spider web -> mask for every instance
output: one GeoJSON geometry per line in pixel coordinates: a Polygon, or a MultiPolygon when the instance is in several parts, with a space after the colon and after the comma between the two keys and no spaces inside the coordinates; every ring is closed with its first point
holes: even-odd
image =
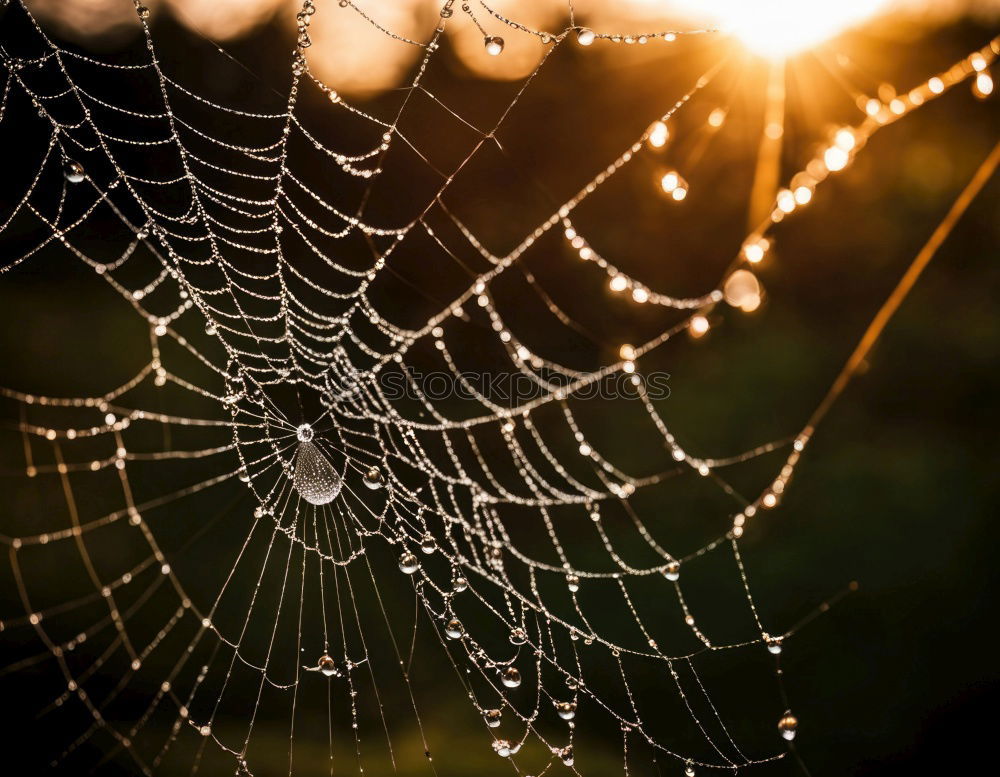
{"type": "Polygon", "coordinates": [[[222,104],[179,80],[158,58],[144,8],[136,6],[146,48],[134,61],[105,62],[53,42],[23,5],[5,13],[1,121],[38,128],[30,176],[3,215],[9,270],[56,244],[113,290],[148,327],[148,358],[127,381],[96,396],[58,397],[4,389],[41,510],[10,516],[3,537],[23,614],[3,618],[4,632],[33,631],[44,649],[7,661],[5,675],[45,667],[41,709],[59,732],[74,732],[48,755],[58,768],[154,773],[438,772],[435,757],[456,761],[456,742],[432,741],[451,714],[481,718],[485,733],[460,760],[488,768],[500,757],[520,775],[549,771],[738,769],[783,758],[797,726],[783,687],[780,652],[799,627],[765,626],[754,600],[739,545],[746,523],[779,502],[815,426],[740,453],[707,454],[675,435],[640,361],[673,338],[760,302],[762,291],[750,268],[770,248],[770,231],[884,127],[983,69],[994,57],[995,42],[847,128],[785,188],[717,283],[693,295],[657,289],[620,269],[575,214],[621,170],[648,163],[647,147],[720,70],[716,62],[674,102],[651,112],[649,128],[582,186],[500,251],[463,217],[463,177],[486,155],[515,166],[499,136],[548,60],[563,47],[600,38],[615,44],[660,45],[683,32],[592,33],[571,21],[560,32],[535,31],[480,4],[475,9],[446,2],[422,41],[399,37],[352,3],[320,8],[303,2],[289,88],[277,102],[264,84],[249,108],[222,104]],[[381,34],[421,51],[414,78],[382,115],[357,108],[310,73],[309,28],[315,13],[359,13],[381,34]],[[449,19],[469,13],[490,45],[503,35],[535,35],[548,49],[538,69],[503,98],[495,119],[481,127],[435,97],[428,86],[449,19]],[[562,309],[524,261],[564,245],[636,303],[674,309],[675,323],[595,368],[594,334],[562,309]],[[743,497],[727,473],[762,460],[771,472],[755,496],[743,497]],[[726,696],[726,666],[760,677],[758,695],[726,696]],[[475,379],[486,373],[516,378],[531,392],[498,397],[475,379]],[[643,456],[607,441],[601,417],[628,428],[643,456]],[[620,730],[623,763],[615,767],[598,744],[620,730]],[[299,105],[323,96],[335,133],[299,105]],[[673,518],[693,505],[710,516],[692,530],[673,518]],[[428,115],[437,131],[454,133],[447,156],[426,132],[428,115]],[[452,391],[442,395],[420,376],[448,375],[452,391]],[[617,395],[592,394],[611,381],[617,395]]]}

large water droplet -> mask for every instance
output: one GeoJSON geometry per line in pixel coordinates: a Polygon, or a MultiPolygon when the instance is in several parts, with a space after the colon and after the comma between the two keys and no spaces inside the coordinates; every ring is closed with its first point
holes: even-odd
{"type": "Polygon", "coordinates": [[[340,676],[340,672],[335,661],[331,656],[325,654],[318,660],[318,668],[323,675],[329,677],[340,676]]]}
{"type": "Polygon", "coordinates": [[[384,486],[385,480],[383,475],[379,468],[375,467],[372,467],[364,474],[363,481],[366,487],[372,490],[376,490],[384,486]]]}
{"type": "Polygon", "coordinates": [[[86,176],[84,168],[79,162],[73,161],[66,162],[64,173],[67,180],[72,183],[78,183],[83,181],[86,176]]]}
{"type": "Polygon", "coordinates": [[[574,702],[553,702],[559,717],[565,720],[571,720],[575,717],[576,705],[574,702]]]}
{"type": "Polygon", "coordinates": [[[400,570],[406,574],[414,574],[419,568],[419,562],[416,556],[410,552],[405,552],[400,556],[399,563],[400,570]]]}
{"type": "Polygon", "coordinates": [[[784,739],[791,741],[795,738],[798,722],[796,717],[790,713],[786,713],[778,722],[778,727],[784,739]]]}
{"type": "Polygon", "coordinates": [[[521,677],[517,668],[513,667],[508,667],[502,674],[501,678],[503,685],[509,688],[516,688],[520,686],[521,682],[521,677]]]}
{"type": "Polygon", "coordinates": [[[306,441],[299,444],[296,457],[293,483],[300,496],[311,504],[318,505],[326,504],[334,500],[340,493],[342,486],[342,480],[320,449],[312,442],[306,441]]]}

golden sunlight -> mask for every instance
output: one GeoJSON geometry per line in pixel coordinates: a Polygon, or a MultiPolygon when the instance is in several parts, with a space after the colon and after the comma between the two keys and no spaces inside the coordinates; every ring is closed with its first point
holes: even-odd
{"type": "Polygon", "coordinates": [[[703,15],[719,25],[721,30],[736,37],[753,53],[771,59],[781,59],[823,42],[871,17],[886,4],[886,0],[758,0],[752,3],[745,0],[681,0],[680,4],[688,7],[689,12],[703,15]]]}
{"type": "MultiPolygon", "coordinates": [[[[925,23],[941,23],[941,15],[954,15],[970,9],[995,14],[1000,7],[1000,0],[837,0],[618,0],[573,0],[577,23],[599,32],[626,27],[648,30],[718,27],[756,54],[776,61],[820,43],[868,20],[889,6],[925,23]]],[[[344,95],[370,95],[400,84],[423,50],[375,29],[361,12],[402,37],[423,39],[440,19],[441,0],[358,0],[357,6],[329,3],[313,19],[308,57],[316,73],[344,95]]],[[[499,14],[517,21],[512,28],[486,13],[476,17],[485,28],[481,31],[468,15],[456,10],[448,25],[448,39],[461,63],[475,75],[499,80],[522,79],[536,67],[546,49],[537,37],[520,31],[519,26],[558,33],[568,21],[566,0],[495,0],[489,4],[499,14]],[[502,53],[493,57],[484,46],[484,32],[503,39],[502,53]]],[[[244,36],[275,17],[290,25],[303,0],[142,0],[152,13],[152,23],[171,15],[182,24],[213,40],[223,41],[244,36]]],[[[32,11],[66,37],[78,41],[97,39],[113,42],[140,34],[133,3],[128,0],[31,0],[32,11]]],[[[992,79],[987,72],[978,77],[977,95],[992,91],[992,79]]],[[[710,127],[719,127],[726,117],[723,111],[709,118],[710,127]]],[[[667,136],[653,135],[649,142],[655,146],[667,136]]],[[[596,51],[611,51],[611,46],[596,45],[596,51]]]]}

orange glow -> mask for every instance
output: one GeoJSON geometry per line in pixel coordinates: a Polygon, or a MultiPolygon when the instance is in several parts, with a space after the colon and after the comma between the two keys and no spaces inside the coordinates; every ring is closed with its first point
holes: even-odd
{"type": "Polygon", "coordinates": [[[655,148],[660,148],[664,146],[669,138],[669,127],[662,121],[655,121],[648,130],[648,141],[650,145],[655,148]]]}
{"type": "Polygon", "coordinates": [[[849,154],[839,146],[832,146],[824,152],[824,162],[828,171],[835,172],[841,170],[846,166],[849,160],[849,154]]]}
{"type": "MultiPolygon", "coordinates": [[[[758,55],[779,59],[817,44],[875,15],[889,4],[889,0],[628,0],[612,4],[604,0],[574,0],[578,23],[592,26],[570,34],[574,46],[578,46],[578,33],[584,29],[584,44],[594,35],[630,29],[651,31],[717,25],[758,55]]],[[[388,37],[365,20],[355,9],[332,3],[320,3],[309,28],[313,43],[307,53],[314,72],[344,96],[371,95],[399,85],[423,49],[388,37]]],[[[538,64],[547,47],[538,37],[510,27],[486,14],[480,18],[488,36],[503,37],[503,51],[494,57],[487,54],[483,34],[463,12],[457,11],[447,20],[445,45],[453,45],[462,64],[479,76],[512,81],[528,75],[538,64]]],[[[226,40],[244,35],[274,15],[290,28],[302,0],[143,0],[156,17],[165,11],[209,39],[226,40]]],[[[123,0],[31,0],[31,11],[67,38],[77,41],[134,37],[141,32],[133,3],[123,0]]],[[[358,5],[368,16],[397,35],[426,43],[441,6],[430,0],[366,0],[358,5]]],[[[489,5],[499,13],[528,28],[559,33],[566,23],[566,0],[496,0],[489,5]]],[[[946,11],[927,16],[935,24],[979,6],[998,7],[1000,0],[958,0],[946,11]]],[[[927,0],[893,0],[893,11],[926,12],[927,0]]],[[[892,110],[887,97],[884,106],[875,98],[869,110],[872,116],[892,110]]],[[[941,78],[931,78],[926,87],[935,95],[944,89],[941,78]]],[[[611,53],[615,46],[603,44],[603,38],[593,45],[593,52],[611,53]]],[[[718,112],[710,115],[709,126],[719,127],[726,117],[718,112]]],[[[969,65],[982,73],[982,57],[970,59],[969,65]]],[[[988,87],[988,73],[979,84],[988,87]]],[[[673,34],[664,36],[666,42],[677,38],[673,34]]]]}
{"type": "Polygon", "coordinates": [[[781,59],[820,43],[873,16],[886,0],[758,0],[752,3],[745,0],[682,0],[679,4],[694,13],[709,17],[719,24],[722,30],[735,36],[753,53],[772,59],[781,59]]]}
{"type": "MultiPolygon", "coordinates": [[[[134,5],[113,0],[37,0],[29,5],[32,12],[41,20],[51,24],[61,34],[75,41],[85,41],[97,36],[113,36],[137,34],[140,30],[134,5]]],[[[152,0],[145,4],[155,11],[158,4],[152,0]]]]}
{"type": "Polygon", "coordinates": [[[737,270],[728,277],[724,285],[724,297],[727,303],[734,307],[738,307],[748,312],[757,308],[760,303],[761,288],[757,279],[750,271],[742,270],[737,270]]]}
{"type": "Polygon", "coordinates": [[[706,317],[702,315],[695,315],[690,321],[689,326],[689,330],[692,335],[697,338],[707,333],[710,327],[710,323],[706,317]]]}
{"type": "Polygon", "coordinates": [[[223,40],[236,38],[245,34],[257,26],[264,23],[281,7],[287,7],[287,0],[213,0],[209,3],[202,0],[168,0],[182,22],[189,25],[203,35],[215,40],[223,40]]]}
{"type": "Polygon", "coordinates": [[[994,87],[994,83],[992,78],[989,73],[983,71],[978,74],[973,84],[973,90],[975,95],[981,98],[985,98],[992,94],[994,87]]]}
{"type": "MultiPolygon", "coordinates": [[[[396,85],[402,80],[407,70],[423,51],[416,46],[393,40],[373,27],[356,12],[332,4],[324,12],[313,14],[309,30],[313,44],[305,53],[313,72],[339,93],[356,95],[373,94],[396,85]]],[[[371,0],[365,4],[365,10],[381,24],[402,36],[422,39],[426,34],[426,24],[421,24],[409,3],[392,0],[371,0]]],[[[484,56],[482,35],[478,39],[479,50],[484,56]]]]}

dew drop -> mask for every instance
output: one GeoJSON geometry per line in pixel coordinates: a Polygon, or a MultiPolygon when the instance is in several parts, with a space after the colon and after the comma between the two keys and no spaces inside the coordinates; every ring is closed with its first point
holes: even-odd
{"type": "Polygon", "coordinates": [[[487,726],[491,728],[496,728],[502,723],[502,712],[498,709],[490,709],[484,710],[483,715],[487,726]]]}
{"type": "Polygon", "coordinates": [[[503,685],[509,688],[516,688],[520,686],[521,682],[521,677],[517,668],[513,667],[509,667],[503,672],[502,679],[503,685]]]}
{"type": "Polygon", "coordinates": [[[376,490],[384,486],[385,482],[384,476],[379,468],[375,467],[371,467],[364,475],[363,480],[366,487],[372,490],[376,490]]]}
{"type": "Polygon", "coordinates": [[[496,36],[485,37],[484,42],[485,48],[487,53],[492,56],[498,56],[503,52],[505,44],[503,38],[496,36]]]}
{"type": "Polygon", "coordinates": [[[579,44],[583,46],[590,46],[594,41],[596,37],[595,33],[591,30],[587,28],[581,28],[577,33],[577,39],[579,44]]]}
{"type": "Polygon", "coordinates": [[[740,269],[732,273],[725,282],[723,290],[725,300],[732,306],[750,312],[760,305],[761,297],[761,287],[757,279],[751,271],[740,269]]]}
{"type": "Polygon", "coordinates": [[[675,581],[679,579],[680,564],[675,561],[671,561],[666,567],[663,574],[666,579],[670,581],[675,581]]]}
{"type": "Polygon", "coordinates": [[[400,570],[406,574],[411,575],[415,573],[419,568],[419,562],[416,556],[410,552],[405,552],[400,556],[399,563],[400,570]]]}
{"type": "Polygon", "coordinates": [[[296,457],[293,484],[301,497],[311,504],[318,505],[326,504],[334,500],[340,493],[342,486],[342,480],[320,449],[310,441],[304,441],[299,444],[296,457]]]}
{"type": "Polygon", "coordinates": [[[575,717],[576,707],[577,705],[573,702],[567,702],[553,702],[559,717],[565,720],[571,720],[575,717]]]}
{"type": "Polygon", "coordinates": [[[453,618],[446,623],[445,628],[445,634],[450,639],[460,639],[464,634],[464,628],[460,621],[453,618]]]}
{"type": "Polygon", "coordinates": [[[67,180],[71,183],[78,183],[83,181],[86,176],[84,168],[79,162],[74,161],[70,161],[66,164],[64,173],[67,180]]]}
{"type": "Polygon", "coordinates": [[[330,656],[325,654],[318,660],[318,668],[323,675],[329,677],[340,676],[340,672],[336,665],[335,660],[330,656]]]}
{"type": "Polygon", "coordinates": [[[493,742],[493,749],[500,757],[509,757],[512,751],[510,742],[505,739],[498,739],[493,742]]]}
{"type": "Polygon", "coordinates": [[[787,712],[778,722],[778,728],[785,740],[792,741],[795,737],[798,724],[797,717],[787,712]]]}
{"type": "Polygon", "coordinates": [[[433,536],[428,533],[422,538],[420,546],[423,553],[429,555],[434,553],[437,548],[436,542],[433,536]]]}

